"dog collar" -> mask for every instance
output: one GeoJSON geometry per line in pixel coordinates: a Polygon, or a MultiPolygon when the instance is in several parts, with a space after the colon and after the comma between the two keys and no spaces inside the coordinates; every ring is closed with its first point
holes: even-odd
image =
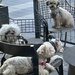
{"type": "Polygon", "coordinates": [[[59,7],[57,7],[57,12],[51,13],[51,17],[54,18],[55,18],[58,13],[59,13],[60,16],[62,16],[62,14],[59,9],[59,7]]]}
{"type": "Polygon", "coordinates": [[[51,17],[54,18],[56,17],[57,13],[51,13],[51,17]]]}
{"type": "MultiPolygon", "coordinates": [[[[52,41],[50,41],[51,45],[54,47],[55,51],[56,53],[57,51],[57,49],[55,43],[52,41]]],[[[51,62],[50,61],[50,58],[47,58],[46,64],[47,63],[51,62]]]]}
{"type": "Polygon", "coordinates": [[[51,45],[54,47],[55,51],[56,53],[57,51],[57,49],[55,43],[52,41],[50,41],[51,45]]]}
{"type": "Polygon", "coordinates": [[[45,63],[47,62],[39,62],[39,65],[43,65],[42,66],[47,64],[45,63]]]}

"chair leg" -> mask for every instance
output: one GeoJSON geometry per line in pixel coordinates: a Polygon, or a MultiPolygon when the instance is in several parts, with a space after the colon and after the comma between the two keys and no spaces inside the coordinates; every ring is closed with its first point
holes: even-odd
{"type": "Polygon", "coordinates": [[[67,32],[65,32],[65,36],[64,47],[66,47],[67,36],[67,32]]]}
{"type": "Polygon", "coordinates": [[[60,66],[56,68],[56,72],[57,70],[58,75],[63,75],[63,61],[62,61],[60,66]]]}
{"type": "Polygon", "coordinates": [[[59,67],[59,75],[63,75],[63,61],[62,61],[60,66],[59,67]]]}
{"type": "Polygon", "coordinates": [[[32,60],[33,65],[33,69],[34,75],[39,75],[38,64],[38,58],[33,57],[32,60]]]}

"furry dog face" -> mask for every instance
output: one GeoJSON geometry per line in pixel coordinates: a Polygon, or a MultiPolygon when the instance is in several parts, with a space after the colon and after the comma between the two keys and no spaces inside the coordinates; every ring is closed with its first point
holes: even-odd
{"type": "Polygon", "coordinates": [[[45,3],[49,6],[49,8],[52,10],[56,9],[59,4],[59,1],[57,0],[49,0],[45,3]]]}
{"type": "Polygon", "coordinates": [[[44,42],[37,50],[37,52],[40,57],[41,58],[45,58],[46,59],[54,55],[55,51],[55,50],[50,47],[48,42],[44,42]]]}
{"type": "Polygon", "coordinates": [[[0,39],[1,41],[13,43],[14,42],[18,39],[17,38],[16,36],[20,35],[20,29],[18,25],[16,24],[12,24],[14,23],[10,24],[6,24],[2,25],[1,29],[0,30],[0,36],[1,34],[0,39]]]}

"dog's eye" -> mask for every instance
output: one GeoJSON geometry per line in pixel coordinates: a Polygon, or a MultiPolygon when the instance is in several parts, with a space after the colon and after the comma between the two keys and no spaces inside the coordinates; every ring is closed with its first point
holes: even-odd
{"type": "Polygon", "coordinates": [[[52,3],[55,4],[57,3],[52,3]]]}
{"type": "Polygon", "coordinates": [[[49,3],[52,4],[54,3],[49,3]]]}

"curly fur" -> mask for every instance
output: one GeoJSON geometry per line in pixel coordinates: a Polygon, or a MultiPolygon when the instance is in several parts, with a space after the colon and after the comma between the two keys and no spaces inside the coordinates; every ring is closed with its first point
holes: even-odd
{"type": "MultiPolygon", "coordinates": [[[[15,43],[17,39],[17,36],[20,35],[20,29],[18,25],[13,23],[9,23],[11,24],[3,24],[1,28],[0,29],[0,41],[6,42],[9,43],[15,43]]],[[[8,58],[12,56],[13,55],[5,54],[4,55],[1,61],[1,65],[2,65],[4,61],[8,58]]]]}
{"type": "MultiPolygon", "coordinates": [[[[51,58],[49,59],[51,59],[48,64],[47,62],[45,67],[48,71],[52,72],[50,71],[55,71],[55,69],[51,64],[52,62],[58,58],[61,58],[62,60],[62,57],[57,55],[55,55],[56,50],[55,49],[53,45],[49,42],[44,42],[38,49],[37,51],[41,59],[51,58]]],[[[50,41],[54,42],[57,49],[57,52],[63,52],[64,48],[63,50],[62,42],[60,40],[56,39],[53,39],[50,41]]],[[[46,59],[45,61],[47,61],[46,59]]]]}
{"type": "Polygon", "coordinates": [[[9,23],[11,24],[3,24],[0,30],[0,40],[3,41],[12,43],[13,41],[15,42],[17,38],[15,36],[21,35],[20,34],[20,29],[18,25],[13,23],[9,23]],[[1,35],[2,35],[2,36],[1,37],[1,35]],[[5,36],[6,36],[6,37],[5,38],[5,36]],[[14,37],[14,40],[13,39],[14,37]]]}
{"type": "Polygon", "coordinates": [[[27,57],[29,58],[25,57],[14,57],[7,59],[1,67],[0,69],[0,73],[2,73],[4,75],[12,75],[23,74],[27,73],[31,71],[32,71],[33,67],[32,66],[31,58],[27,57]],[[17,73],[18,74],[16,74],[16,73],[17,73]]]}

